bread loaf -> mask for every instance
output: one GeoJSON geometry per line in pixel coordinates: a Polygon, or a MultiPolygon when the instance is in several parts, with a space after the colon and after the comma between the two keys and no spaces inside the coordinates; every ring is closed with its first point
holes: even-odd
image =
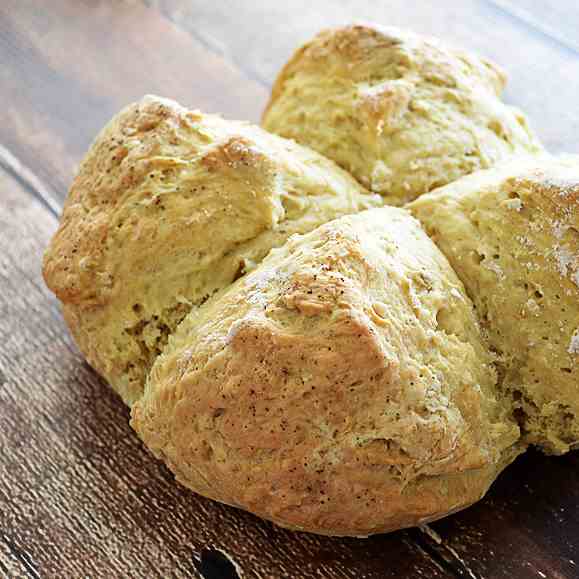
{"type": "Polygon", "coordinates": [[[58,229],[46,253],[43,271],[47,283],[63,303],[64,314],[79,348],[131,408],[131,424],[151,451],[170,466],[177,479],[197,493],[247,510],[286,527],[330,535],[362,536],[428,522],[465,507],[482,497],[500,471],[531,443],[550,453],[565,453],[579,442],[579,393],[576,377],[579,348],[579,158],[533,155],[542,151],[521,114],[499,101],[505,77],[494,65],[409,33],[361,25],[323,33],[299,51],[278,78],[264,122],[266,127],[318,149],[349,170],[355,178],[318,153],[252,125],[191,111],[169,100],[149,96],[120,112],[98,136],[74,180],[58,229]],[[381,207],[384,201],[398,205],[412,199],[407,208],[381,207]]]}
{"type": "Polygon", "coordinates": [[[65,317],[78,345],[92,366],[103,375],[129,405],[140,396],[149,368],[180,321],[193,308],[260,262],[272,247],[280,246],[293,233],[304,233],[333,218],[381,204],[379,197],[368,194],[354,179],[322,156],[246,123],[230,121],[186,109],[171,100],[148,96],[119,113],[100,133],[83,162],[66,201],[60,225],[44,258],[44,280],[63,303],[65,317]]]}
{"type": "Polygon", "coordinates": [[[372,25],[355,25],[323,32],[298,50],[280,73],[274,85],[270,101],[263,116],[263,126],[270,131],[309,146],[337,162],[368,188],[382,195],[388,204],[400,205],[422,194],[481,168],[489,168],[498,161],[513,154],[538,152],[542,149],[521,112],[504,104],[500,99],[506,80],[505,75],[496,65],[478,57],[448,47],[436,40],[393,28],[383,28],[372,25]]]}

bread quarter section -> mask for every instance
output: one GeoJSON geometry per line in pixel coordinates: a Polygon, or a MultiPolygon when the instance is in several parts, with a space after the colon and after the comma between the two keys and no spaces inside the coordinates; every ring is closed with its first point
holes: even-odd
{"type": "Polygon", "coordinates": [[[518,427],[495,395],[496,376],[468,296],[445,258],[409,214],[397,208],[381,208],[334,220],[305,235],[292,237],[284,247],[275,250],[252,272],[206,302],[184,320],[153,367],[144,396],[132,409],[132,425],[155,455],[167,462],[179,481],[200,494],[242,508],[290,528],[331,535],[366,535],[419,524],[466,507],[481,497],[502,468],[520,452],[518,427]]]}
{"type": "Polygon", "coordinates": [[[408,207],[420,219],[461,279],[474,303],[481,323],[497,356],[500,387],[511,402],[526,441],[537,445],[547,452],[557,454],[565,453],[579,442],[579,157],[545,157],[508,162],[493,169],[466,177],[417,200],[408,207]]]}
{"type": "Polygon", "coordinates": [[[400,205],[424,193],[479,169],[484,169],[513,154],[538,152],[542,148],[520,111],[504,104],[500,97],[506,82],[505,74],[493,63],[447,46],[437,40],[401,30],[370,25],[354,25],[322,32],[297,51],[278,76],[267,108],[263,116],[263,126],[273,132],[311,147],[335,161],[368,188],[383,195],[388,204],[400,205]]]}

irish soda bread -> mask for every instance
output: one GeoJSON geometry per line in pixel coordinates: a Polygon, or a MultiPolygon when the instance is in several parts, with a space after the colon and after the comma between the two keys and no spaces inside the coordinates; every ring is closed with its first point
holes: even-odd
{"type": "Polygon", "coordinates": [[[324,157],[247,123],[230,121],[186,109],[167,99],[147,97],[123,110],[103,130],[90,149],[73,184],[63,212],[61,224],[45,256],[44,274],[47,284],[63,302],[65,317],[78,345],[93,367],[109,381],[129,405],[139,398],[149,368],[180,321],[195,306],[260,262],[272,247],[280,246],[293,233],[304,233],[336,217],[378,205],[380,199],[367,193],[353,178],[324,157]]]}
{"type": "Polygon", "coordinates": [[[200,494],[240,507],[287,527],[331,535],[364,535],[419,524],[466,507],[484,494],[499,472],[532,443],[548,453],[565,453],[579,442],[579,390],[576,377],[579,349],[579,158],[546,156],[527,127],[523,115],[500,102],[504,78],[494,65],[409,33],[364,25],[323,33],[299,51],[281,74],[263,121],[267,127],[317,148],[352,172],[355,178],[318,153],[254,126],[185,109],[172,101],[150,96],[120,112],[99,135],[80,168],[44,262],[44,278],[63,303],[64,314],[81,351],[131,407],[133,427],[153,453],[166,462],[181,482],[200,494]],[[383,206],[413,200],[405,209],[383,206]]]}
{"type": "Polygon", "coordinates": [[[490,62],[448,47],[438,41],[401,30],[367,25],[354,25],[321,33],[297,51],[281,72],[274,86],[269,104],[263,116],[263,126],[273,132],[311,147],[332,159],[351,173],[365,186],[383,195],[387,203],[398,205],[478,169],[491,167],[499,160],[519,152],[533,153],[542,149],[521,112],[504,104],[500,99],[505,83],[504,73],[490,62]]]}
{"type": "Polygon", "coordinates": [[[154,454],[165,460],[180,481],[200,494],[246,509],[283,526],[333,535],[365,535],[418,524],[460,509],[479,499],[499,472],[518,454],[518,429],[507,406],[496,401],[496,379],[491,357],[483,344],[471,303],[450,265],[414,219],[401,209],[381,208],[335,220],[274,250],[255,270],[189,315],[153,366],[144,396],[133,408],[132,424],[154,454]]]}
{"type": "Polygon", "coordinates": [[[493,169],[468,176],[417,200],[410,207],[448,259],[466,287],[468,294],[473,301],[492,348],[496,353],[501,389],[510,397],[526,441],[540,446],[550,453],[563,453],[579,441],[579,388],[577,380],[579,351],[579,157],[540,158],[509,161],[493,169]]]}

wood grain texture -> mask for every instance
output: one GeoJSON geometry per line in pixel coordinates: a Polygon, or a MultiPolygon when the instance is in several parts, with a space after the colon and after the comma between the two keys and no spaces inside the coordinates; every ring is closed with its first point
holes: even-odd
{"type": "Polygon", "coordinates": [[[56,220],[5,173],[0,171],[0,335],[4,338],[0,353],[0,453],[3,467],[0,472],[0,570],[8,576],[73,577],[199,577],[203,549],[220,549],[238,565],[244,578],[332,577],[338,579],[398,577],[442,578],[455,576],[439,566],[413,542],[406,531],[365,540],[324,538],[281,530],[246,513],[197,496],[176,484],[171,474],[145,451],[128,425],[128,410],[84,362],[71,342],[61,320],[56,302],[43,285],[40,275],[40,255],[56,225],[56,220]]]}
{"type": "Polygon", "coordinates": [[[516,21],[518,20],[520,25],[527,26],[537,34],[544,35],[547,42],[559,44],[561,49],[579,55],[579,40],[577,36],[577,31],[579,19],[579,4],[571,1],[551,0],[489,0],[497,9],[512,17],[516,21]]]}
{"type": "MultiPolygon", "coordinates": [[[[384,2],[365,0],[318,1],[294,0],[291,4],[261,0],[241,3],[230,0],[217,3],[208,3],[198,0],[187,2],[180,0],[145,0],[149,5],[157,7],[177,25],[224,55],[251,76],[269,85],[296,47],[324,28],[362,20],[409,28],[421,33],[433,35],[492,59],[506,69],[510,79],[506,94],[508,101],[524,109],[547,147],[555,152],[578,152],[579,146],[576,135],[579,130],[579,110],[575,105],[579,87],[579,57],[531,25],[518,19],[490,0],[465,0],[457,2],[391,0],[384,2]]],[[[572,2],[558,2],[557,22],[567,19],[577,28],[577,9],[572,2]]],[[[514,6],[524,6],[531,15],[535,2],[511,2],[514,6]]]]}
{"type": "Polygon", "coordinates": [[[173,25],[166,17],[138,2],[120,1],[56,0],[49,5],[33,0],[4,0],[0,5],[0,52],[3,56],[0,71],[0,99],[3,104],[0,114],[0,142],[29,168],[63,201],[77,165],[98,131],[120,108],[149,92],[171,97],[192,108],[200,108],[208,112],[219,112],[228,117],[257,120],[266,97],[266,88],[246,78],[233,65],[206,48],[189,34],[173,25]]]}
{"type": "Polygon", "coordinates": [[[431,525],[436,540],[442,540],[459,558],[475,577],[505,579],[516,577],[561,578],[573,579],[579,576],[579,453],[573,452],[561,457],[547,457],[534,451],[521,457],[503,473],[484,500],[457,516],[445,519],[431,525]]]}
{"type": "Polygon", "coordinates": [[[22,553],[15,549],[8,536],[3,533],[0,536],[0,572],[3,577],[11,578],[22,577],[33,577],[38,576],[36,570],[30,566],[25,554],[22,553]]]}

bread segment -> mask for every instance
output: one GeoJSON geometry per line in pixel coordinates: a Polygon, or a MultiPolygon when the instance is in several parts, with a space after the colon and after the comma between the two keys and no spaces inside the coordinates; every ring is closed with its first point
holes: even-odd
{"type": "Polygon", "coordinates": [[[499,161],[514,154],[541,152],[541,145],[530,129],[522,112],[503,103],[501,96],[507,78],[494,63],[449,47],[437,40],[402,30],[367,24],[350,26],[322,32],[297,51],[278,76],[262,121],[267,130],[309,146],[337,162],[367,188],[382,195],[388,204],[401,205],[433,189],[479,169],[489,168],[499,161]]]}
{"type": "Polygon", "coordinates": [[[501,469],[520,452],[517,426],[509,416],[509,408],[496,398],[493,360],[483,342],[470,300],[447,261],[413,218],[401,209],[381,208],[334,220],[303,236],[292,237],[284,247],[274,250],[255,270],[188,315],[153,367],[144,397],[132,408],[132,424],[150,449],[171,467],[179,481],[201,494],[248,510],[283,526],[332,535],[365,535],[418,524],[460,509],[481,498],[501,469]]]}
{"type": "Polygon", "coordinates": [[[548,453],[561,454],[579,443],[579,157],[545,157],[509,161],[493,169],[468,176],[415,201],[408,207],[421,221],[461,279],[474,303],[492,349],[496,352],[501,391],[510,398],[525,441],[539,446],[548,453]]]}

